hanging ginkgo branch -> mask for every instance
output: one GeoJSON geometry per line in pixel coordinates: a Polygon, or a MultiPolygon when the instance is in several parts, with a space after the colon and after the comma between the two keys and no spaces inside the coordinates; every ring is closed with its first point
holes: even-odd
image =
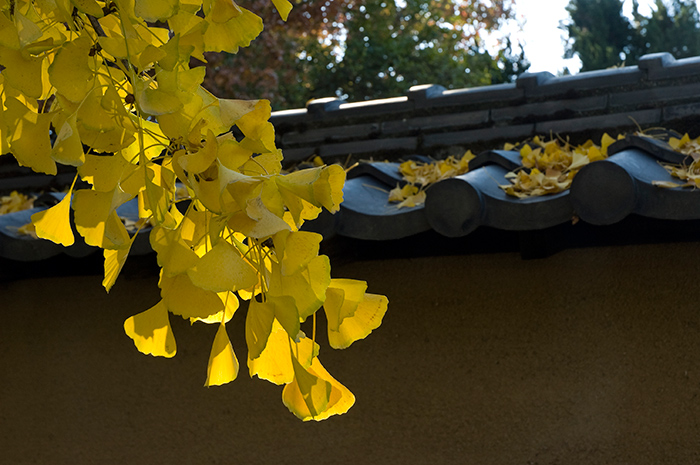
{"type": "MultiPolygon", "coordinates": [[[[254,40],[263,29],[261,18],[230,0],[0,0],[0,150],[37,172],[55,176],[58,164],[77,167],[77,177],[59,204],[32,216],[37,236],[68,246],[74,243],[72,222],[87,244],[104,249],[104,288],[112,288],[129,254],[137,232],[126,227],[115,210],[136,198],[140,220],[136,229],[150,228],[150,241],[161,269],[159,285],[162,299],[151,308],[128,319],[123,327],[141,353],[171,358],[176,352],[176,340],[169,323],[169,314],[217,326],[204,385],[222,385],[235,379],[240,368],[225,326],[239,310],[240,300],[250,301],[245,317],[248,373],[284,386],[282,400],[298,418],[319,420],[348,411],[354,401],[352,394],[325,370],[318,359],[319,345],[300,329],[305,320],[316,320],[320,307],[325,309],[331,346],[344,349],[379,326],[387,308],[387,298],[367,293],[365,282],[331,279],[329,258],[319,254],[320,235],[299,230],[304,222],[316,218],[323,208],[335,213],[341,204],[345,172],[339,165],[325,166],[281,175],[282,152],[276,148],[269,101],[220,100],[201,87],[205,67],[190,68],[190,58],[204,60],[204,51],[234,53],[254,40]],[[78,188],[77,178],[89,184],[90,188],[78,188]],[[177,192],[186,190],[185,201],[177,192]]],[[[285,21],[292,5],[288,0],[271,0],[285,21]]]]}

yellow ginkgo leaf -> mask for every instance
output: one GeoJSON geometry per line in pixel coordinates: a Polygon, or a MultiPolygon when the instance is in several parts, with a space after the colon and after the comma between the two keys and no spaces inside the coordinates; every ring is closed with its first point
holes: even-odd
{"type": "Polygon", "coordinates": [[[19,37],[17,29],[13,23],[8,17],[4,15],[0,15],[0,46],[15,50],[19,50],[20,48],[19,37]]]}
{"type": "Polygon", "coordinates": [[[92,184],[94,189],[98,191],[105,192],[113,191],[119,185],[121,180],[130,178],[138,169],[137,165],[129,163],[121,154],[117,153],[109,156],[85,155],[85,162],[78,168],[78,172],[83,180],[92,184]]]}
{"type": "Polygon", "coordinates": [[[204,32],[204,42],[206,50],[214,52],[219,52],[223,51],[234,54],[238,52],[239,47],[247,47],[253,39],[257,37],[263,29],[262,19],[248,10],[241,8],[240,14],[229,19],[228,21],[221,23],[209,17],[206,20],[210,23],[204,32]]]}
{"type": "Polygon", "coordinates": [[[15,88],[30,98],[41,98],[44,92],[44,83],[42,76],[44,65],[44,60],[35,56],[30,56],[26,57],[18,50],[10,49],[0,45],[0,61],[5,67],[2,73],[8,84],[15,88]]]}
{"type": "Polygon", "coordinates": [[[233,214],[229,223],[233,229],[238,231],[250,237],[259,238],[263,238],[272,236],[282,230],[291,230],[290,226],[280,217],[271,212],[267,208],[260,197],[257,197],[248,201],[245,212],[240,212],[233,214]]]}
{"type": "Polygon", "coordinates": [[[204,12],[207,17],[213,21],[218,23],[222,23],[240,15],[241,13],[241,9],[234,1],[228,0],[207,0],[204,4],[204,12]]]}
{"type": "Polygon", "coordinates": [[[326,292],[326,300],[324,304],[324,309],[327,317],[329,330],[337,331],[340,325],[345,318],[352,316],[360,303],[363,299],[367,288],[367,283],[363,281],[350,279],[332,279],[329,287],[326,292]]]}
{"type": "Polygon", "coordinates": [[[282,396],[283,402],[289,410],[302,420],[306,421],[320,417],[322,413],[326,411],[333,387],[330,382],[320,378],[312,370],[307,371],[292,355],[291,359],[294,373],[294,377],[293,381],[285,386],[282,396]]]}
{"type": "Polygon", "coordinates": [[[131,243],[127,244],[129,245],[118,249],[103,249],[104,261],[104,276],[102,284],[108,294],[116,281],[128,257],[131,243]]]}
{"type": "Polygon", "coordinates": [[[200,322],[208,324],[228,323],[232,318],[239,306],[239,301],[235,294],[231,292],[223,292],[218,294],[225,306],[224,310],[205,318],[190,318],[191,323],[200,322]]]}
{"type": "Polygon", "coordinates": [[[17,30],[20,43],[20,47],[24,48],[30,44],[40,39],[42,35],[41,28],[31,20],[24,15],[19,11],[15,11],[14,15],[15,25],[17,30]]]}
{"type": "Polygon", "coordinates": [[[203,172],[208,169],[217,158],[218,148],[218,143],[216,137],[211,130],[208,130],[205,146],[198,151],[179,157],[178,162],[181,168],[190,173],[198,174],[203,172]]]}
{"type": "Polygon", "coordinates": [[[236,378],[239,370],[239,363],[234,352],[233,348],[223,323],[218,328],[211,351],[207,371],[207,377],[204,387],[222,385],[231,382],[236,378]]]}
{"type": "Polygon", "coordinates": [[[334,213],[338,211],[343,200],[343,187],[345,182],[346,176],[345,170],[339,165],[334,164],[324,167],[318,180],[313,185],[315,199],[322,206],[332,213],[334,213]]]}
{"type": "Polygon", "coordinates": [[[350,346],[354,342],[368,336],[372,331],[380,326],[388,306],[388,299],[383,295],[365,294],[363,300],[361,301],[352,315],[343,319],[337,331],[328,329],[329,344],[334,348],[339,349],[344,349],[350,346]]]}
{"type": "Polygon", "coordinates": [[[284,21],[287,21],[288,16],[292,8],[292,4],[287,0],[272,0],[272,1],[280,16],[284,21]]]}
{"type": "Polygon", "coordinates": [[[258,358],[265,348],[267,344],[272,329],[275,313],[274,304],[270,302],[259,302],[255,299],[251,299],[246,319],[245,333],[248,350],[248,359],[251,360],[258,358]]]}
{"type": "Polygon", "coordinates": [[[176,344],[169,320],[167,309],[162,299],[158,304],[143,312],[128,318],[124,323],[124,329],[126,333],[134,342],[137,349],[144,354],[169,358],[173,357],[176,352],[176,344]]]}
{"type": "Polygon", "coordinates": [[[100,18],[104,15],[103,11],[99,4],[94,0],[71,0],[71,2],[80,12],[91,15],[95,17],[100,18]]]}
{"type": "Polygon", "coordinates": [[[320,234],[303,231],[290,232],[285,230],[278,233],[274,236],[275,249],[280,262],[282,275],[290,275],[296,273],[306,266],[312,259],[318,255],[320,243],[323,238],[320,234]]]}
{"type": "Polygon", "coordinates": [[[151,87],[147,81],[141,80],[137,80],[136,82],[134,95],[137,103],[142,112],[149,115],[157,116],[175,113],[183,107],[183,103],[176,94],[156,87],[151,87]]]}
{"type": "Polygon", "coordinates": [[[222,122],[229,127],[234,125],[238,121],[245,115],[255,110],[258,102],[257,100],[219,99],[219,109],[222,122]]]}
{"type": "Polygon", "coordinates": [[[52,115],[48,113],[37,113],[14,97],[5,102],[7,109],[4,116],[6,120],[14,123],[10,129],[9,142],[12,152],[20,165],[27,166],[35,171],[52,175],[57,174],[57,165],[51,157],[50,128],[52,115]]]}
{"type": "Polygon", "coordinates": [[[330,262],[327,256],[317,256],[309,262],[305,268],[289,275],[282,274],[278,265],[273,265],[268,282],[269,294],[275,296],[288,296],[293,298],[300,320],[303,321],[319,309],[326,297],[326,291],[331,281],[330,272],[330,262]]]}
{"type": "Polygon", "coordinates": [[[77,127],[77,114],[73,113],[63,123],[59,130],[51,152],[52,158],[56,161],[62,164],[74,166],[81,166],[85,161],[85,156],[81,139],[77,127]]]}
{"type": "Polygon", "coordinates": [[[275,320],[265,348],[257,359],[248,359],[249,374],[279,385],[291,383],[294,378],[294,371],[292,363],[292,351],[303,367],[308,368],[311,364],[313,358],[318,355],[319,346],[309,338],[303,336],[298,343],[291,339],[279,322],[275,320]]]}
{"type": "Polygon", "coordinates": [[[277,296],[267,295],[266,297],[268,304],[272,304],[275,318],[285,330],[292,339],[296,340],[299,334],[300,328],[300,320],[298,311],[294,300],[292,297],[283,295],[277,296]]]}
{"type": "Polygon", "coordinates": [[[67,247],[73,245],[74,241],[74,236],[70,220],[71,192],[68,192],[61,201],[49,209],[38,212],[32,215],[31,219],[38,237],[49,240],[67,247]]]}
{"type": "Polygon", "coordinates": [[[83,237],[88,245],[104,248],[116,249],[126,245],[130,239],[128,232],[116,212],[116,208],[129,200],[133,197],[118,188],[110,192],[100,192],[92,190],[82,189],[75,192],[73,198],[74,215],[76,228],[83,237]]]}
{"type": "Polygon", "coordinates": [[[154,22],[166,20],[175,14],[179,5],[179,0],[134,0],[134,13],[145,20],[150,22],[154,22]]]}
{"type": "Polygon", "coordinates": [[[307,371],[293,356],[292,358],[295,376],[293,382],[286,385],[282,395],[283,402],[293,414],[304,421],[314,420],[319,421],[326,419],[333,415],[346,413],[354,403],[355,397],[349,390],[330,375],[315,357],[307,371]]]}
{"type": "Polygon", "coordinates": [[[257,272],[247,260],[243,258],[239,251],[232,245],[224,240],[220,240],[215,246],[196,262],[195,266],[186,272],[195,286],[215,292],[234,291],[240,289],[247,289],[257,284],[258,280],[257,272]]]}
{"type": "Polygon", "coordinates": [[[172,231],[161,226],[155,226],[150,233],[150,243],[154,251],[156,251],[158,264],[162,269],[165,276],[170,277],[183,273],[194,266],[199,259],[197,255],[178,235],[178,231],[172,231]]]}
{"type": "Polygon", "coordinates": [[[161,290],[161,295],[169,311],[186,319],[195,318],[205,318],[218,313],[224,309],[224,304],[216,293],[198,287],[193,284],[186,274],[181,274],[171,278],[162,275],[159,283],[161,290]]]}
{"type": "Polygon", "coordinates": [[[51,83],[57,90],[61,94],[72,102],[79,102],[83,100],[92,86],[92,82],[94,75],[88,64],[88,54],[92,44],[91,38],[85,36],[81,36],[73,41],[65,43],[59,51],[48,69],[49,77],[51,83]]]}

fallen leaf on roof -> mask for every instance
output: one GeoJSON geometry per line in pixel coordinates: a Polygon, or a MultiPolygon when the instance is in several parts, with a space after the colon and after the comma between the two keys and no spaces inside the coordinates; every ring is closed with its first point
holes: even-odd
{"type": "Polygon", "coordinates": [[[476,156],[470,151],[468,151],[461,157],[450,156],[443,160],[439,160],[429,163],[414,161],[406,161],[400,164],[399,171],[406,183],[403,187],[398,186],[390,191],[388,201],[392,203],[397,203],[397,208],[408,208],[421,205],[425,202],[426,194],[425,190],[431,185],[443,180],[467,173],[469,169],[469,161],[476,156]]]}
{"type": "Polygon", "coordinates": [[[35,198],[23,194],[13,190],[9,195],[1,196],[0,199],[0,215],[21,211],[33,208],[35,198]]]}
{"type": "Polygon", "coordinates": [[[582,167],[592,162],[607,158],[607,147],[616,140],[606,133],[602,138],[599,146],[590,140],[581,145],[574,146],[567,140],[556,138],[545,140],[537,136],[523,144],[516,145],[506,144],[504,148],[508,150],[513,150],[519,147],[523,168],[509,173],[505,176],[512,183],[508,185],[500,185],[507,195],[522,198],[555,194],[570,188],[573,178],[582,167]]]}
{"type": "Polygon", "coordinates": [[[667,164],[662,164],[672,177],[676,178],[684,182],[664,181],[653,181],[652,184],[657,187],[666,188],[688,187],[695,188],[700,187],[700,138],[691,139],[687,133],[681,138],[671,137],[668,141],[669,146],[675,151],[685,155],[692,161],[688,164],[684,163],[679,165],[667,164]]]}

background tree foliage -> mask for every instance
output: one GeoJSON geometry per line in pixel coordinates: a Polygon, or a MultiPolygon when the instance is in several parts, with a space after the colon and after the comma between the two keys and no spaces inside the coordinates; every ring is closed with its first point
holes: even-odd
{"type": "Polygon", "coordinates": [[[691,0],[674,0],[667,2],[657,0],[649,17],[640,14],[637,1],[633,3],[632,19],[626,17],[622,12],[623,2],[619,0],[571,0],[567,8],[571,19],[564,27],[568,34],[568,44],[565,57],[570,58],[577,54],[582,62],[581,71],[601,69],[622,64],[633,65],[644,54],[658,52],[670,52],[677,58],[700,55],[700,18],[695,2],[691,0]]]}
{"type": "MultiPolygon", "coordinates": [[[[528,68],[522,49],[516,52],[509,41],[504,41],[498,52],[491,55],[484,47],[484,32],[498,30],[512,15],[512,1],[463,1],[408,0],[397,5],[395,1],[370,0],[359,3],[348,0],[298,0],[284,29],[278,20],[263,32],[258,42],[235,56],[218,54],[208,55],[209,70],[205,84],[219,94],[245,96],[264,87],[264,97],[270,98],[275,109],[303,107],[310,98],[341,96],[353,101],[402,95],[414,84],[437,83],[451,88],[507,82],[528,68]],[[232,69],[247,69],[243,76],[232,69]]],[[[274,20],[274,13],[267,3],[262,3],[260,11],[274,20]]]]}

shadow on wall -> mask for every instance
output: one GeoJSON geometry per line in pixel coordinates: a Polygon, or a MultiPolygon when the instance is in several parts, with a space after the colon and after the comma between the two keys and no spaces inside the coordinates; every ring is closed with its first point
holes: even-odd
{"type": "MultiPolygon", "coordinates": [[[[322,340],[321,359],[330,372],[354,392],[358,401],[348,414],[319,423],[300,423],[281,403],[281,387],[248,377],[244,366],[237,381],[224,387],[203,388],[209,351],[216,327],[190,324],[171,315],[179,352],[173,360],[157,359],[139,354],[122,331],[123,320],[158,301],[155,273],[127,273],[107,297],[97,276],[27,279],[0,284],[4,321],[0,335],[0,363],[3,368],[0,425],[3,463],[289,463],[384,464],[393,463],[566,464],[619,463],[689,464],[700,461],[700,320],[697,303],[692,300],[698,282],[700,243],[567,250],[545,260],[524,261],[515,253],[350,262],[334,267],[334,276],[367,279],[370,291],[388,295],[391,305],[382,327],[347,351],[334,351],[322,340]]],[[[240,361],[244,359],[242,312],[234,319],[230,333],[240,361]]]]}

